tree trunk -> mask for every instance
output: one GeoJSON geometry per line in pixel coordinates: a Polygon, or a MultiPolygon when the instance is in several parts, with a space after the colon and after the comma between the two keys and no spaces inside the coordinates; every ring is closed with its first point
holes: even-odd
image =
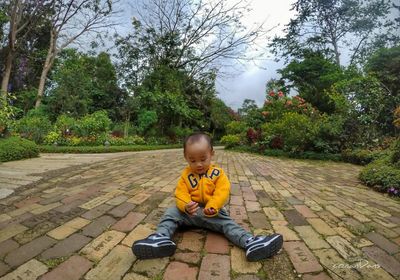
{"type": "Polygon", "coordinates": [[[338,66],[340,66],[340,54],[337,42],[336,40],[333,40],[333,44],[335,56],[335,60],[338,66]]]}
{"type": "Polygon", "coordinates": [[[8,90],[8,86],[11,73],[13,57],[14,57],[16,46],[15,47],[17,35],[18,21],[18,14],[16,13],[20,12],[21,6],[20,8],[21,2],[19,1],[12,3],[13,7],[11,12],[10,25],[10,30],[8,36],[8,52],[5,65],[1,87],[1,93],[2,97],[6,97],[8,90]]]}
{"type": "Polygon", "coordinates": [[[128,137],[128,133],[130,118],[130,113],[129,108],[128,110],[125,121],[124,128],[124,136],[125,138],[128,137]]]}
{"type": "Polygon", "coordinates": [[[13,55],[12,50],[9,50],[6,60],[5,67],[5,69],[3,73],[3,77],[1,87],[1,95],[4,99],[7,96],[8,88],[9,81],[11,72],[13,55]]]}
{"type": "Polygon", "coordinates": [[[38,89],[35,105],[35,109],[36,108],[40,107],[44,92],[45,83],[47,78],[48,73],[50,70],[53,64],[56,54],[56,37],[52,31],[51,33],[50,44],[46,58],[42,71],[39,84],[38,89]]]}

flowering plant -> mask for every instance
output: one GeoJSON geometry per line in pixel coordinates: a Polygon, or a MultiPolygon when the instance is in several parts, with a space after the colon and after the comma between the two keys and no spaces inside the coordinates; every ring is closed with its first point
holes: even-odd
{"type": "Polygon", "coordinates": [[[394,187],[390,187],[390,189],[389,187],[387,191],[389,195],[389,196],[400,197],[400,190],[399,190],[394,187]]]}
{"type": "Polygon", "coordinates": [[[295,112],[301,114],[305,114],[309,116],[313,116],[318,115],[316,110],[311,104],[306,102],[304,99],[297,95],[293,97],[287,97],[281,90],[276,93],[274,91],[270,91],[267,95],[262,112],[261,113],[266,121],[270,121],[278,119],[282,117],[284,113],[289,112],[295,112]]]}

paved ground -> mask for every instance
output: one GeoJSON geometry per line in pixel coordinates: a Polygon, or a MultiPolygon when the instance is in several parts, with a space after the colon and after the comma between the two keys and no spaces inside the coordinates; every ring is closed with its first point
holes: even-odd
{"type": "Polygon", "coordinates": [[[261,279],[400,279],[400,203],[361,185],[356,178],[360,167],[348,164],[311,162],[279,159],[217,150],[215,161],[228,171],[232,184],[229,206],[231,215],[236,221],[256,233],[280,232],[285,236],[284,251],[266,262],[246,263],[243,251],[230,244],[221,235],[197,229],[180,230],[174,237],[179,247],[174,257],[147,261],[136,260],[130,249],[134,240],[142,238],[152,232],[165,209],[174,203],[171,195],[181,170],[185,165],[181,150],[148,152],[116,154],[92,161],[91,156],[82,156],[76,161],[71,158],[68,164],[62,165],[62,156],[52,164],[44,158],[0,165],[1,188],[10,188],[14,193],[0,200],[0,279],[105,279],[139,280],[144,279],[238,279],[242,280],[261,279]],[[28,184],[17,184],[18,176],[8,176],[19,168],[28,184]]]}

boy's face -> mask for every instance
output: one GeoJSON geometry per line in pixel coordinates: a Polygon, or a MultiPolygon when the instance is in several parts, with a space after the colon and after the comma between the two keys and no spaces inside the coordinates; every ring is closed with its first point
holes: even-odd
{"type": "Polygon", "coordinates": [[[194,172],[198,174],[202,174],[207,171],[211,163],[212,156],[214,155],[214,151],[211,148],[208,143],[205,139],[201,139],[195,143],[187,144],[186,147],[185,158],[192,170],[194,172]]]}

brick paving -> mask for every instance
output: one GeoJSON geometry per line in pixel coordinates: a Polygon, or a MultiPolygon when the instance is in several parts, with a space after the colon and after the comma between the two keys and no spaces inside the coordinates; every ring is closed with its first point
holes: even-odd
{"type": "Polygon", "coordinates": [[[239,223],[256,234],[267,234],[278,232],[284,235],[284,248],[276,257],[260,262],[250,263],[246,261],[244,251],[234,246],[221,235],[201,229],[179,230],[174,238],[179,247],[173,257],[153,260],[137,260],[130,248],[133,242],[153,232],[162,213],[174,203],[172,192],[185,164],[181,150],[168,150],[115,154],[111,157],[98,157],[91,161],[90,156],[46,156],[36,159],[0,164],[1,189],[0,210],[0,279],[121,279],[125,280],[158,279],[277,279],[400,279],[400,202],[363,186],[357,179],[360,167],[351,164],[282,159],[225,151],[217,148],[215,162],[225,169],[232,183],[230,200],[227,206],[232,217],[239,223]]]}

